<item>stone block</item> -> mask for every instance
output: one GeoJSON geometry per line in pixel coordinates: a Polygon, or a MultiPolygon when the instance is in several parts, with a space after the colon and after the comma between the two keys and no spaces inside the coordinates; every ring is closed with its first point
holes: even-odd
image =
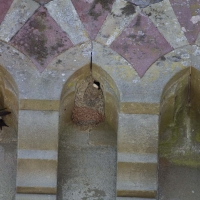
{"type": "Polygon", "coordinates": [[[126,114],[119,114],[119,118],[118,137],[118,153],[152,153],[157,154],[158,138],[158,117],[157,115],[135,114],[130,115],[126,114]]]}
{"type": "Polygon", "coordinates": [[[46,6],[50,14],[60,26],[68,35],[70,39],[75,45],[78,44],[83,43],[89,40],[87,33],[82,23],[79,18],[79,17],[71,1],[59,0],[55,0],[50,2],[46,5],[46,6]]]}
{"type": "Polygon", "coordinates": [[[32,15],[39,6],[36,2],[28,0],[14,0],[9,10],[4,19],[4,20],[0,26],[0,39],[6,41],[7,43],[24,24],[28,19],[28,18],[32,16],[32,15]]]}
{"type": "Polygon", "coordinates": [[[57,162],[56,160],[52,160],[32,159],[18,159],[17,183],[17,192],[19,193],[48,194],[54,194],[56,193],[57,181],[57,162]]]}
{"type": "Polygon", "coordinates": [[[17,193],[16,198],[15,200],[56,200],[56,196],[54,195],[46,195],[32,194],[18,194],[17,193]]]}
{"type": "Polygon", "coordinates": [[[19,119],[18,140],[18,148],[20,149],[37,150],[53,150],[57,151],[58,141],[58,112],[54,111],[36,111],[24,110],[20,110],[19,113],[19,119]]]}
{"type": "Polygon", "coordinates": [[[157,184],[157,164],[155,163],[140,163],[122,162],[118,162],[117,183],[117,196],[120,197],[130,197],[151,198],[155,198],[156,196],[157,184]]]}

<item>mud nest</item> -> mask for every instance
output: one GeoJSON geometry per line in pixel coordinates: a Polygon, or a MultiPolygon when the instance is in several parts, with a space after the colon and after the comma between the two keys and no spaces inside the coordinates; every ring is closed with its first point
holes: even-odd
{"type": "Polygon", "coordinates": [[[91,128],[95,126],[101,122],[104,121],[105,117],[104,110],[104,99],[102,90],[99,83],[94,80],[92,76],[88,76],[86,79],[78,83],[76,87],[75,102],[75,104],[72,113],[72,121],[77,125],[81,127],[81,129],[85,130],[91,128]]]}

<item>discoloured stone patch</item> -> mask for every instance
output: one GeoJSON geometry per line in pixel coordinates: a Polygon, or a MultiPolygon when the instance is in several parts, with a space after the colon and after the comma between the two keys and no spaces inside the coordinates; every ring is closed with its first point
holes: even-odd
{"type": "Polygon", "coordinates": [[[130,62],[141,78],[145,73],[146,71],[151,65],[154,62],[161,56],[172,50],[172,48],[151,21],[145,16],[141,14],[139,14],[131,23],[127,28],[125,28],[121,35],[111,44],[111,48],[117,52],[130,62]]]}
{"type": "Polygon", "coordinates": [[[48,8],[48,11],[50,14],[60,26],[67,34],[70,39],[73,43],[74,44],[78,44],[83,43],[89,40],[88,35],[71,1],[69,0],[54,0],[50,2],[45,6],[48,8]]]}
{"type": "Polygon", "coordinates": [[[13,37],[16,33],[25,23],[32,15],[39,6],[39,4],[31,0],[14,0],[10,9],[6,15],[4,19],[4,20],[0,26],[0,39],[7,42],[13,37]]]}
{"type": "Polygon", "coordinates": [[[3,20],[5,16],[13,1],[14,0],[0,0],[0,25],[3,20]]]}
{"type": "Polygon", "coordinates": [[[183,46],[188,45],[188,42],[180,25],[173,10],[169,1],[170,0],[166,0],[159,3],[155,4],[143,9],[143,12],[150,17],[150,18],[158,29],[173,48],[177,48],[183,46]]]}
{"type": "Polygon", "coordinates": [[[29,56],[40,72],[42,72],[50,61],[57,55],[71,47],[73,45],[64,32],[60,28],[56,23],[50,16],[47,11],[45,7],[40,7],[37,12],[33,15],[16,35],[12,39],[10,43],[21,51],[28,56],[29,56]]]}
{"type": "Polygon", "coordinates": [[[115,0],[96,0],[88,1],[76,0],[72,0],[72,2],[75,8],[89,35],[91,39],[95,39],[95,38],[108,14],[111,10],[112,5],[114,1],[115,0]]]}
{"type": "Polygon", "coordinates": [[[170,0],[171,4],[178,19],[181,26],[182,26],[186,36],[190,44],[194,44],[197,38],[198,34],[200,30],[200,22],[193,23],[193,21],[194,17],[200,15],[200,5],[199,0],[189,0],[191,1],[183,0],[170,0]]]}
{"type": "Polygon", "coordinates": [[[123,0],[116,0],[113,5],[112,8],[111,14],[109,14],[104,23],[96,38],[96,42],[97,41],[104,44],[109,46],[121,33],[126,26],[130,23],[137,14],[139,11],[140,10],[136,7],[135,9],[135,6],[131,6],[131,8],[129,8],[129,3],[123,0]]]}

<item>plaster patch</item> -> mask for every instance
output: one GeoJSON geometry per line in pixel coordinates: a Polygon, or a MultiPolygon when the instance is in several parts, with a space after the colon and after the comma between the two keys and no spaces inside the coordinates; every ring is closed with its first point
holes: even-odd
{"type": "Polygon", "coordinates": [[[191,16],[193,17],[189,20],[194,24],[195,24],[199,22],[200,20],[200,15],[195,15],[197,16],[191,16]]]}

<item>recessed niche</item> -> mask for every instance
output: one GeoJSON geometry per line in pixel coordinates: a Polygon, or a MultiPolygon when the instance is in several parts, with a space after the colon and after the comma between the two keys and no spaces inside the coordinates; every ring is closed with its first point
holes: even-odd
{"type": "Polygon", "coordinates": [[[200,117],[200,72],[194,68],[191,67],[181,71],[170,80],[164,89],[161,99],[159,129],[159,158],[158,181],[158,200],[165,200],[179,199],[183,200],[197,200],[200,196],[200,192],[199,188],[200,182],[200,125],[199,121],[200,117]]]}
{"type": "Polygon", "coordinates": [[[0,134],[0,160],[1,158],[0,167],[0,199],[14,199],[16,191],[16,182],[17,160],[17,142],[18,134],[17,136],[18,126],[18,90],[14,80],[10,74],[0,65],[0,109],[6,109],[2,111],[5,111],[9,113],[1,117],[1,119],[7,126],[1,127],[0,134]]]}
{"type": "Polygon", "coordinates": [[[115,83],[107,73],[99,67],[93,64],[92,77],[90,73],[90,66],[85,66],[78,70],[68,79],[63,88],[60,101],[59,141],[58,160],[58,179],[57,198],[58,200],[71,199],[99,199],[112,200],[116,199],[116,182],[117,160],[117,136],[118,114],[118,104],[119,94],[115,83]],[[92,113],[93,116],[80,116],[77,114],[85,115],[85,111],[87,115],[92,113]],[[77,113],[76,107],[81,108],[77,113]]]}

